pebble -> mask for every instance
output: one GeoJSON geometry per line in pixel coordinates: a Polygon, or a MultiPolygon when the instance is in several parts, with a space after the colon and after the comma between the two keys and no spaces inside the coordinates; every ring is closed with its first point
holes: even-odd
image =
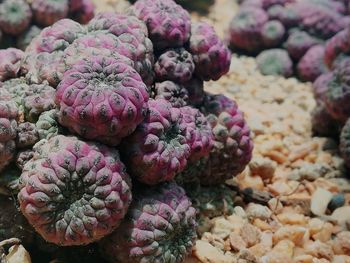
{"type": "Polygon", "coordinates": [[[316,215],[321,216],[325,214],[327,209],[328,204],[331,200],[333,196],[332,193],[322,188],[317,188],[317,189],[313,194],[311,200],[311,210],[314,215],[316,215]]]}
{"type": "Polygon", "coordinates": [[[224,255],[221,250],[216,248],[207,242],[200,240],[198,240],[193,250],[193,254],[203,263],[233,263],[232,258],[224,255]]]}
{"type": "Polygon", "coordinates": [[[275,244],[282,240],[288,239],[298,246],[302,246],[304,242],[304,237],[307,231],[308,230],[304,227],[293,225],[286,225],[281,227],[275,232],[273,236],[273,240],[275,244]]]}
{"type": "Polygon", "coordinates": [[[274,162],[267,158],[260,157],[256,157],[249,163],[249,167],[252,174],[260,176],[263,180],[271,180],[273,177],[276,169],[276,165],[274,162]]]}
{"type": "Polygon", "coordinates": [[[311,255],[317,258],[323,258],[328,260],[332,260],[334,255],[333,251],[331,246],[318,240],[314,241],[308,241],[304,246],[304,248],[307,254],[311,255]]]}
{"type": "Polygon", "coordinates": [[[333,211],[338,208],[343,206],[345,203],[345,197],[343,193],[339,193],[339,194],[334,195],[330,201],[328,205],[328,209],[330,209],[330,211],[333,211]]]}
{"type": "Polygon", "coordinates": [[[253,203],[249,203],[246,209],[246,213],[248,218],[258,218],[263,220],[267,220],[268,219],[272,216],[272,212],[271,211],[268,207],[258,204],[253,203]]]}
{"type": "Polygon", "coordinates": [[[247,248],[247,244],[246,242],[241,236],[234,232],[232,232],[229,237],[231,248],[235,251],[239,251],[243,249],[247,248]]]}
{"type": "Polygon", "coordinates": [[[243,240],[246,242],[248,248],[260,242],[261,233],[259,229],[251,224],[249,223],[245,223],[241,229],[240,232],[240,234],[243,240]]]}

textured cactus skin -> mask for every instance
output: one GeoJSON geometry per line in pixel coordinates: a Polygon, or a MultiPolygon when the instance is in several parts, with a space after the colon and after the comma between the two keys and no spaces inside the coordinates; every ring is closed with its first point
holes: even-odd
{"type": "Polygon", "coordinates": [[[313,133],[318,136],[331,137],[335,137],[339,135],[340,129],[340,123],[333,118],[329,113],[323,102],[319,101],[317,106],[315,108],[311,113],[311,117],[312,129],[313,133]]]}
{"type": "Polygon", "coordinates": [[[137,17],[145,22],[155,49],[160,50],[167,48],[183,46],[188,40],[190,36],[191,25],[189,13],[179,5],[171,0],[138,0],[134,5],[131,12],[133,12],[137,17]]]}
{"type": "Polygon", "coordinates": [[[31,42],[34,38],[40,34],[41,30],[42,29],[35,25],[32,25],[25,31],[20,35],[18,37],[16,41],[16,45],[19,49],[23,50],[27,49],[26,48],[31,42]]]}
{"type": "Polygon", "coordinates": [[[172,49],[168,50],[159,56],[155,64],[154,69],[156,76],[156,81],[163,81],[168,80],[173,81],[179,83],[184,83],[190,80],[194,71],[195,67],[192,56],[190,53],[183,48],[179,48],[177,49],[172,49]]]}
{"type": "Polygon", "coordinates": [[[332,71],[319,76],[313,83],[313,93],[316,100],[318,103],[319,101],[324,102],[325,100],[325,95],[327,91],[328,87],[329,84],[333,77],[332,71]]]}
{"type": "Polygon", "coordinates": [[[200,22],[196,23],[193,23],[191,29],[191,36],[189,45],[189,49],[193,57],[195,65],[195,72],[197,76],[204,80],[217,80],[229,71],[231,60],[231,53],[229,50],[216,34],[214,28],[208,24],[204,22],[200,22]]]}
{"type": "Polygon", "coordinates": [[[324,57],[325,49],[323,45],[318,45],[311,47],[306,53],[300,60],[297,66],[298,75],[302,81],[309,81],[313,82],[318,77],[323,74],[327,72],[327,67],[324,62],[324,57]]]}
{"type": "Polygon", "coordinates": [[[161,184],[157,186],[145,188],[138,193],[126,217],[121,226],[110,236],[105,239],[100,245],[103,252],[111,263],[118,262],[129,262],[131,263],[146,262],[180,263],[184,261],[186,256],[190,253],[196,238],[196,211],[191,205],[189,198],[185,195],[185,191],[173,182],[161,184]]]}
{"type": "Polygon", "coordinates": [[[52,110],[43,112],[39,117],[38,120],[35,125],[38,132],[39,139],[49,139],[54,136],[58,135],[60,131],[60,128],[58,122],[58,111],[55,109],[52,110]]]}
{"type": "Polygon", "coordinates": [[[12,238],[16,238],[20,239],[22,244],[28,246],[32,244],[34,237],[34,230],[30,227],[25,218],[20,212],[17,206],[16,200],[10,197],[0,195],[0,211],[1,209],[0,218],[0,240],[4,240],[12,238]]]}
{"type": "Polygon", "coordinates": [[[17,76],[20,68],[20,62],[23,56],[23,52],[21,50],[13,48],[10,48],[6,49],[0,50],[0,81],[4,81],[8,79],[13,78],[17,76]]]}
{"type": "Polygon", "coordinates": [[[51,26],[42,30],[38,37],[35,38],[27,48],[21,65],[21,70],[28,80],[32,83],[40,83],[46,80],[54,87],[56,87],[62,77],[61,73],[64,72],[64,64],[63,60],[64,50],[76,39],[85,33],[85,29],[78,23],[69,19],[62,19],[51,26]]]}
{"type": "Polygon", "coordinates": [[[184,85],[188,92],[189,100],[190,104],[197,107],[201,105],[203,101],[204,97],[204,85],[203,80],[200,79],[196,77],[194,77],[188,82],[184,84],[184,85]]]}
{"type": "Polygon", "coordinates": [[[32,12],[27,2],[23,0],[5,0],[0,5],[0,29],[4,32],[11,35],[18,35],[22,33],[29,25],[32,17],[32,12]]]}
{"type": "Polygon", "coordinates": [[[350,106],[349,102],[350,98],[350,78],[349,80],[350,72],[350,61],[347,60],[333,72],[333,76],[331,80],[327,86],[327,91],[325,94],[325,103],[328,110],[331,115],[336,119],[340,121],[345,122],[350,116],[350,106]]]}
{"type": "MultiPolygon", "coordinates": [[[[136,69],[140,74],[142,78],[147,85],[153,84],[154,76],[153,66],[154,62],[153,45],[151,41],[148,37],[148,32],[145,23],[133,16],[131,16],[106,12],[98,14],[88,23],[88,31],[92,33],[97,32],[108,33],[116,36],[121,43],[125,43],[134,53],[133,57],[128,57],[136,63],[135,65],[136,69]]],[[[124,55],[124,51],[119,50],[120,53],[124,55]]]]}
{"type": "Polygon", "coordinates": [[[319,40],[309,35],[306,31],[298,31],[291,33],[288,38],[286,42],[286,48],[288,52],[291,57],[292,58],[297,61],[302,58],[309,49],[313,46],[319,43],[319,40]]]}
{"type": "Polygon", "coordinates": [[[177,108],[185,106],[189,104],[189,98],[187,89],[182,85],[171,81],[163,81],[165,82],[155,83],[154,92],[154,98],[157,99],[162,99],[166,100],[170,102],[172,106],[177,108]]]}
{"type": "Polygon", "coordinates": [[[300,18],[295,10],[292,8],[288,6],[277,5],[272,5],[267,11],[270,20],[277,20],[281,22],[284,26],[286,28],[297,26],[300,21],[300,18]]]}
{"type": "Polygon", "coordinates": [[[204,172],[199,178],[201,183],[205,185],[219,184],[243,171],[246,165],[248,164],[252,157],[253,143],[250,137],[250,131],[244,119],[243,113],[238,108],[236,103],[223,95],[212,95],[208,94],[205,99],[203,106],[201,110],[206,116],[212,128],[214,139],[214,144],[206,164],[204,172]]]}
{"type": "Polygon", "coordinates": [[[22,123],[18,124],[17,131],[16,146],[19,148],[26,148],[32,146],[37,142],[39,141],[39,136],[35,124],[27,122],[22,123]]]}
{"type": "Polygon", "coordinates": [[[31,5],[33,12],[35,20],[39,25],[45,26],[49,26],[53,24],[59,20],[67,17],[69,9],[68,2],[68,0],[33,0],[31,5]]]}
{"type": "Polygon", "coordinates": [[[56,95],[56,100],[59,107],[59,122],[73,132],[78,134],[85,138],[90,139],[98,140],[110,145],[115,145],[119,144],[121,138],[128,136],[134,131],[137,125],[143,121],[147,111],[148,91],[139,74],[121,59],[111,57],[99,56],[93,56],[77,62],[71,69],[65,72],[62,80],[57,88],[56,95]]]}
{"type": "Polygon", "coordinates": [[[14,157],[16,148],[15,143],[15,139],[17,135],[17,123],[16,119],[18,115],[18,109],[15,103],[10,100],[10,94],[3,90],[0,90],[0,150],[0,172],[4,169],[14,157]]]}
{"type": "Polygon", "coordinates": [[[29,222],[43,238],[49,242],[62,246],[79,245],[87,244],[98,240],[112,232],[120,223],[126,213],[131,200],[131,183],[124,166],[121,162],[117,151],[98,144],[84,142],[74,137],[66,137],[62,135],[58,135],[47,141],[43,140],[34,147],[34,157],[25,165],[20,178],[20,191],[18,195],[21,210],[29,222]]]}
{"type": "Polygon", "coordinates": [[[340,147],[339,145],[340,152],[345,162],[345,165],[350,168],[350,119],[348,119],[348,120],[342,129],[340,137],[340,147]]]}
{"type": "Polygon", "coordinates": [[[282,49],[271,49],[263,51],[257,56],[257,65],[261,73],[265,75],[281,75],[285,77],[290,77],[293,73],[293,63],[291,59],[286,51],[282,49]]]}
{"type": "Polygon", "coordinates": [[[183,121],[187,124],[186,128],[191,136],[189,141],[191,152],[189,159],[190,162],[196,161],[203,157],[208,156],[213,146],[214,142],[214,138],[212,132],[211,127],[206,118],[199,110],[188,106],[186,106],[179,109],[183,117],[183,121]]]}
{"type": "Polygon", "coordinates": [[[229,27],[230,43],[233,46],[252,53],[258,52],[261,48],[261,37],[260,33],[264,25],[268,20],[268,15],[263,9],[249,7],[240,9],[236,15],[232,20],[229,27]]]}
{"type": "Polygon", "coordinates": [[[300,22],[299,26],[307,32],[313,35],[323,39],[327,39],[333,36],[343,29],[344,29],[345,25],[340,14],[335,11],[328,8],[323,7],[323,6],[306,2],[301,2],[293,5],[292,9],[293,8],[300,18],[300,22]]]}
{"type": "MultiPolygon", "coordinates": [[[[22,171],[22,170],[27,162],[32,159],[34,155],[34,151],[32,149],[29,149],[25,150],[21,150],[17,153],[15,161],[17,167],[22,171]]],[[[19,174],[18,179],[20,175],[21,174],[19,174]]]]}
{"type": "Polygon", "coordinates": [[[329,68],[333,69],[333,63],[337,58],[337,57],[343,53],[348,53],[350,50],[350,46],[349,42],[350,36],[350,27],[347,27],[347,28],[341,31],[331,38],[326,42],[325,51],[325,62],[329,68]]]}
{"type": "Polygon", "coordinates": [[[121,147],[123,153],[122,157],[125,158],[125,162],[131,175],[135,177],[141,182],[146,184],[153,185],[165,181],[169,181],[173,179],[175,175],[183,170],[187,163],[187,159],[190,155],[190,146],[188,142],[189,136],[186,128],[188,124],[184,122],[179,109],[172,107],[170,103],[165,100],[161,99],[154,100],[150,98],[149,103],[149,111],[145,119],[137,128],[135,132],[124,141],[121,147]]]}
{"type": "Polygon", "coordinates": [[[81,0],[81,6],[78,8],[72,13],[71,12],[71,17],[76,21],[77,21],[82,24],[87,24],[94,16],[95,5],[94,4],[91,0],[81,0]]]}
{"type": "Polygon", "coordinates": [[[283,25],[280,21],[276,20],[272,20],[265,23],[265,24],[262,28],[261,34],[262,40],[265,46],[268,47],[275,47],[279,45],[282,41],[284,37],[285,33],[285,29],[283,25]]]}
{"type": "MultiPolygon", "coordinates": [[[[19,190],[18,187],[19,178],[21,174],[21,170],[12,164],[11,164],[5,168],[1,173],[0,180],[0,196],[2,195],[9,196],[13,197],[13,196],[17,195],[19,190]]],[[[0,236],[1,238],[1,234],[0,232],[0,236]]],[[[0,228],[1,230],[1,225],[0,228]]]]}

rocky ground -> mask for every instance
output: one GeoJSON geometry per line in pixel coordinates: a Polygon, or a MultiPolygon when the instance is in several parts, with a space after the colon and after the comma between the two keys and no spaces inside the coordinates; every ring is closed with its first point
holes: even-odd
{"type": "MultiPolygon", "coordinates": [[[[350,263],[350,181],[344,177],[350,173],[344,169],[342,161],[337,154],[337,143],[331,139],[312,137],[310,113],[315,105],[310,84],[300,83],[296,78],[284,79],[279,77],[263,76],[257,71],[255,58],[233,56],[230,73],[219,81],[207,83],[206,89],[213,93],[222,93],[235,99],[246,116],[255,142],[254,157],[248,168],[230,183],[236,185],[242,189],[251,187],[254,191],[244,200],[238,195],[235,200],[237,205],[233,214],[228,214],[205,222],[203,234],[197,242],[192,255],[186,262],[245,263],[255,262],[272,263],[325,263],[329,262],[340,263],[350,263]],[[337,202],[344,195],[345,205],[337,209],[337,202]]],[[[235,0],[218,0],[204,20],[211,20],[221,37],[225,37],[225,30],[237,7],[235,0]]],[[[129,5],[125,1],[111,0],[95,0],[99,11],[122,11],[129,5]]],[[[200,18],[199,14],[193,14],[193,18],[200,18]]]]}

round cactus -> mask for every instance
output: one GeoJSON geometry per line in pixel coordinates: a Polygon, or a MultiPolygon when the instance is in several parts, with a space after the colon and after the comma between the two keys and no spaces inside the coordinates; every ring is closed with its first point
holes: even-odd
{"type": "Polygon", "coordinates": [[[80,0],[81,4],[79,8],[75,9],[75,11],[70,14],[71,17],[76,21],[77,21],[82,24],[87,24],[94,16],[95,5],[94,4],[91,0],[80,0]]]}
{"type": "Polygon", "coordinates": [[[350,61],[348,60],[340,66],[334,72],[333,70],[333,75],[332,79],[328,83],[327,87],[327,91],[325,94],[325,103],[330,114],[336,119],[345,122],[350,116],[350,106],[349,102],[350,98],[350,78],[349,80],[350,72],[350,61]]]}
{"type": "Polygon", "coordinates": [[[22,123],[18,124],[17,131],[16,146],[19,148],[26,148],[32,146],[37,142],[39,141],[38,131],[37,130],[35,124],[27,122],[22,123]]]}
{"type": "Polygon", "coordinates": [[[139,0],[132,6],[132,11],[137,17],[145,22],[155,49],[162,50],[166,48],[183,46],[188,40],[190,36],[191,25],[189,13],[179,5],[171,0],[139,0]]]}
{"type": "Polygon", "coordinates": [[[342,129],[340,137],[340,152],[345,162],[345,165],[350,168],[350,121],[348,120],[342,129]]]}
{"type": "Polygon", "coordinates": [[[200,79],[196,77],[194,77],[188,82],[184,84],[184,86],[187,90],[188,91],[189,103],[194,106],[199,106],[202,104],[204,97],[204,85],[203,80],[200,79]]]}
{"type": "Polygon", "coordinates": [[[20,67],[20,62],[23,56],[23,52],[21,50],[13,48],[10,48],[6,49],[0,50],[0,81],[4,81],[11,78],[15,78],[18,74],[20,67]]]}
{"type": "Polygon", "coordinates": [[[52,110],[43,112],[39,117],[38,120],[35,125],[38,132],[39,139],[49,139],[54,136],[58,135],[60,132],[60,128],[58,122],[58,111],[55,109],[52,110]]]}
{"type": "Polygon", "coordinates": [[[21,211],[29,222],[42,237],[49,242],[63,246],[87,244],[96,241],[109,234],[118,226],[124,217],[131,202],[131,188],[130,179],[125,171],[125,167],[121,162],[117,151],[98,144],[84,142],[74,137],[67,137],[59,135],[47,140],[43,140],[34,147],[34,156],[24,167],[20,180],[20,191],[18,195],[21,211]]]}
{"type": "Polygon", "coordinates": [[[20,212],[17,206],[16,200],[11,197],[3,196],[0,195],[0,211],[1,209],[0,218],[0,240],[4,240],[12,238],[18,238],[21,242],[23,244],[27,246],[31,245],[34,239],[35,231],[30,227],[25,218],[20,212]]]}
{"type": "Polygon", "coordinates": [[[325,95],[327,91],[329,83],[332,80],[333,76],[332,72],[328,72],[319,76],[313,83],[313,93],[315,97],[316,101],[320,102],[318,101],[324,102],[325,98],[325,95]]]}
{"type": "Polygon", "coordinates": [[[340,129],[340,123],[332,117],[329,113],[327,109],[322,101],[318,101],[318,105],[315,107],[311,113],[311,117],[312,129],[313,133],[318,136],[331,137],[336,137],[339,135],[340,129]]]}
{"type": "MultiPolygon", "coordinates": [[[[98,14],[88,23],[88,32],[93,33],[100,32],[104,33],[109,33],[117,37],[120,42],[128,45],[131,49],[133,53],[133,57],[128,56],[136,63],[135,67],[146,84],[149,85],[153,84],[154,76],[153,66],[154,62],[153,45],[151,41],[148,37],[148,32],[145,23],[134,16],[106,12],[98,14]]],[[[118,50],[122,54],[126,51],[118,50]]]]}
{"type": "Polygon", "coordinates": [[[286,51],[281,49],[270,49],[262,52],[257,56],[257,64],[258,68],[262,74],[267,75],[281,75],[285,77],[289,77],[292,76],[293,72],[293,63],[291,59],[286,51]]]}
{"type": "Polygon", "coordinates": [[[331,38],[326,42],[325,51],[325,62],[329,68],[333,69],[333,64],[335,64],[334,62],[337,58],[339,56],[350,51],[350,41],[349,43],[350,35],[350,27],[347,27],[347,28],[341,31],[331,38]]]}
{"type": "Polygon", "coordinates": [[[248,52],[255,53],[259,51],[262,47],[261,42],[261,31],[264,25],[268,20],[268,15],[264,10],[257,8],[241,8],[235,16],[230,23],[229,30],[230,38],[229,36],[229,41],[232,46],[243,50],[248,52]]]}
{"type": "Polygon", "coordinates": [[[192,56],[190,53],[183,48],[176,49],[172,49],[168,50],[159,56],[155,64],[154,69],[157,81],[163,81],[168,80],[173,81],[179,83],[184,83],[188,81],[192,78],[192,74],[194,71],[195,67],[192,56]]]}
{"type": "Polygon", "coordinates": [[[53,24],[59,20],[67,17],[69,8],[68,4],[68,0],[32,0],[32,4],[31,5],[33,12],[35,20],[39,25],[45,26],[49,26],[53,24]]]}
{"type": "Polygon", "coordinates": [[[19,49],[23,50],[27,49],[26,48],[31,42],[34,38],[40,34],[41,30],[38,26],[34,25],[32,25],[25,31],[20,35],[18,37],[16,41],[16,44],[19,49]]]}
{"type": "Polygon", "coordinates": [[[24,0],[6,0],[0,4],[0,29],[4,32],[8,34],[17,36],[27,29],[30,23],[32,16],[32,12],[28,3],[24,0]]]}
{"type": "Polygon", "coordinates": [[[46,79],[53,88],[57,86],[62,77],[62,72],[64,72],[64,60],[63,62],[64,51],[73,41],[84,34],[85,34],[85,29],[78,23],[69,19],[62,19],[51,26],[44,29],[41,32],[29,45],[26,50],[21,65],[21,70],[28,80],[32,83],[41,83],[46,79]]]}
{"type": "Polygon", "coordinates": [[[56,97],[57,104],[59,105],[59,123],[74,132],[88,139],[94,139],[110,145],[115,145],[119,144],[121,138],[128,136],[135,130],[136,126],[142,122],[147,112],[148,91],[139,74],[122,59],[102,56],[93,56],[77,62],[71,69],[65,72],[62,80],[57,88],[56,97]]]}
{"type": "Polygon", "coordinates": [[[179,109],[172,107],[170,103],[165,100],[161,99],[154,100],[150,98],[149,105],[149,112],[143,122],[139,125],[134,133],[123,141],[121,149],[124,154],[122,155],[129,170],[131,175],[135,177],[141,182],[146,184],[153,185],[165,181],[169,181],[173,179],[175,175],[183,170],[187,163],[187,159],[190,155],[190,146],[189,144],[190,134],[187,134],[187,129],[188,124],[184,121],[179,109]]]}
{"type": "Polygon", "coordinates": [[[10,95],[5,92],[6,91],[1,91],[0,98],[0,172],[4,169],[14,157],[16,148],[15,144],[15,140],[17,135],[17,123],[16,119],[18,115],[18,109],[15,103],[10,100],[10,95]]]}
{"type": "Polygon", "coordinates": [[[311,47],[306,53],[300,60],[297,66],[298,75],[302,81],[309,81],[313,82],[318,77],[323,74],[327,72],[327,67],[324,62],[324,55],[325,49],[323,45],[318,45],[311,47]]]}
{"type": "MultiPolygon", "coordinates": [[[[19,182],[19,178],[21,174],[21,168],[16,167],[12,164],[8,165],[2,172],[1,170],[0,183],[0,196],[3,195],[8,196],[12,196],[12,197],[18,194],[19,188],[18,189],[19,182]]],[[[1,222],[0,224],[0,229],[1,229],[5,226],[1,226],[1,222]]],[[[0,239],[1,237],[1,230],[0,232],[0,239]]],[[[0,207],[2,209],[1,204],[0,207]]]]}
{"type": "Polygon", "coordinates": [[[211,126],[214,139],[214,144],[207,161],[206,160],[205,172],[199,176],[200,182],[205,185],[219,184],[243,171],[246,166],[252,158],[253,143],[250,137],[250,131],[245,121],[243,114],[238,108],[236,103],[223,95],[212,95],[208,94],[205,99],[201,111],[206,115],[207,119],[211,126]]]}
{"type": "Polygon", "coordinates": [[[267,9],[275,5],[284,5],[295,2],[295,0],[261,0],[262,2],[262,7],[265,9],[267,9]]]}
{"type": "MultiPolygon", "coordinates": [[[[22,171],[26,163],[33,158],[34,154],[34,151],[31,149],[27,149],[25,150],[20,150],[17,154],[15,160],[16,166],[22,171]]],[[[19,174],[17,179],[19,179],[20,175],[20,172],[19,174]]]]}
{"type": "Polygon", "coordinates": [[[262,28],[261,34],[262,40],[265,46],[270,48],[271,47],[275,47],[279,45],[282,41],[284,37],[285,33],[285,29],[282,23],[277,20],[272,20],[265,23],[265,24],[262,28]]]}
{"type": "Polygon", "coordinates": [[[155,83],[154,92],[154,98],[157,99],[164,99],[170,102],[172,106],[177,108],[185,106],[189,104],[189,98],[187,89],[182,85],[171,81],[163,81],[165,82],[155,83]]]}
{"type": "Polygon", "coordinates": [[[292,58],[297,61],[300,60],[311,47],[321,42],[315,38],[311,36],[306,32],[298,30],[290,34],[286,42],[286,48],[288,52],[291,57],[292,58]]]}
{"type": "Polygon", "coordinates": [[[179,263],[183,262],[188,254],[190,254],[196,238],[196,211],[191,205],[189,198],[185,195],[185,191],[175,183],[171,182],[152,187],[148,187],[138,192],[136,198],[131,206],[125,219],[120,227],[110,236],[103,240],[100,244],[101,249],[106,257],[111,262],[152,262],[179,263]]]}
{"type": "Polygon", "coordinates": [[[217,80],[229,71],[231,60],[231,54],[229,50],[216,34],[214,28],[208,24],[204,22],[192,23],[191,36],[189,44],[189,49],[193,57],[195,65],[195,70],[196,76],[204,80],[217,80]]]}
{"type": "Polygon", "coordinates": [[[294,9],[289,6],[276,5],[272,5],[267,11],[270,20],[277,20],[281,22],[284,26],[286,28],[290,28],[296,26],[298,26],[299,21],[300,23],[300,18],[298,14],[294,9]]]}

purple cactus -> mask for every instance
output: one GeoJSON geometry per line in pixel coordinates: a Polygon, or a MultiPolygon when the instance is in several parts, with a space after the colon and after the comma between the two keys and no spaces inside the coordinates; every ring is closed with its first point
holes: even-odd
{"type": "Polygon", "coordinates": [[[66,18],[68,14],[69,8],[68,3],[69,5],[68,0],[32,0],[31,8],[32,8],[35,20],[39,25],[45,26],[49,26],[62,19],[66,18]]]}

